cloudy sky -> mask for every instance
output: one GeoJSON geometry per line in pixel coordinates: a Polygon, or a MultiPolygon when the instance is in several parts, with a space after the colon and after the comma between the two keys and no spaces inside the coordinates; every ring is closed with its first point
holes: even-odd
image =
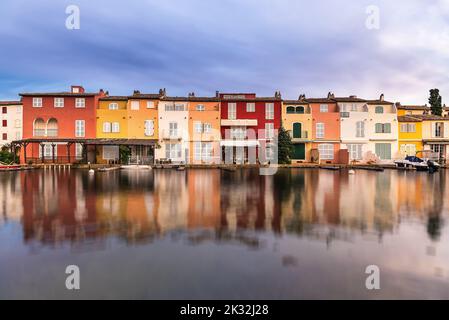
{"type": "Polygon", "coordinates": [[[231,92],[255,92],[259,95],[272,95],[276,89],[281,91],[284,98],[295,98],[301,93],[311,96],[323,96],[332,91],[339,96],[353,94],[367,98],[377,98],[382,91],[389,101],[400,101],[404,104],[426,103],[429,88],[439,87],[445,103],[449,94],[449,0],[359,1],[317,0],[313,1],[285,0],[133,0],[123,1],[101,0],[0,0],[0,99],[15,99],[19,91],[64,91],[72,84],[82,84],[89,92],[101,88],[109,90],[111,94],[130,94],[135,88],[145,92],[155,92],[162,87],[166,87],[169,95],[183,95],[193,90],[198,95],[213,95],[216,90],[231,92]],[[66,29],[66,7],[75,4],[80,8],[80,30],[66,29]],[[365,26],[370,17],[366,10],[372,4],[379,9],[379,29],[370,29],[365,26]]]}

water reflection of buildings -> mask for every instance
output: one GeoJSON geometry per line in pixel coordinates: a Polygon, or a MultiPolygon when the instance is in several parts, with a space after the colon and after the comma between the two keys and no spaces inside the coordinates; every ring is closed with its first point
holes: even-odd
{"type": "MultiPolygon", "coordinates": [[[[394,231],[402,215],[426,220],[429,237],[437,237],[442,224],[441,212],[446,209],[445,175],[432,176],[389,171],[383,173],[358,171],[353,177],[344,172],[319,170],[280,170],[275,176],[260,176],[258,170],[243,170],[235,172],[199,169],[182,171],[166,170],[156,170],[145,172],[128,171],[101,173],[90,176],[85,171],[50,171],[38,170],[2,176],[0,195],[3,219],[22,219],[24,238],[27,242],[33,240],[49,244],[65,242],[102,241],[107,235],[114,235],[128,243],[147,242],[169,233],[188,232],[208,229],[217,239],[230,238],[237,239],[246,230],[314,236],[317,230],[324,230],[335,237],[343,237],[353,232],[373,233],[378,235],[394,231]],[[422,197],[426,190],[432,190],[434,197],[422,197]]],[[[253,240],[240,239],[249,242],[253,240]]]]}

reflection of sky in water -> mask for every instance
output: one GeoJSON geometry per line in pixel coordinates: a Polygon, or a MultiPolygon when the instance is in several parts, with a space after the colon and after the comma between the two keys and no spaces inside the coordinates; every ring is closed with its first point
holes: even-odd
{"type": "Polygon", "coordinates": [[[83,171],[40,171],[3,173],[0,177],[0,255],[3,261],[0,268],[0,298],[17,297],[72,297],[55,280],[65,276],[63,271],[68,264],[79,264],[86,281],[78,297],[183,298],[399,298],[404,297],[449,298],[449,259],[448,232],[444,224],[448,211],[445,171],[432,175],[424,173],[389,171],[382,172],[358,171],[352,177],[345,172],[294,169],[280,171],[274,176],[259,176],[257,170],[222,172],[218,170],[188,170],[184,172],[164,170],[97,173],[93,178],[83,171]],[[380,292],[373,293],[364,289],[364,268],[370,264],[380,265],[382,275],[380,292]]]}

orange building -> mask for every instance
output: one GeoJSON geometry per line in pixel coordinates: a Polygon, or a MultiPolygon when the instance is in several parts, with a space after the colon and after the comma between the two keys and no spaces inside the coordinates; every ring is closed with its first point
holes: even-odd
{"type": "Polygon", "coordinates": [[[189,112],[188,131],[189,129],[189,145],[190,153],[188,162],[192,164],[203,164],[220,163],[220,141],[221,137],[220,126],[220,101],[218,97],[195,97],[194,93],[190,93],[188,98],[189,112]]]}

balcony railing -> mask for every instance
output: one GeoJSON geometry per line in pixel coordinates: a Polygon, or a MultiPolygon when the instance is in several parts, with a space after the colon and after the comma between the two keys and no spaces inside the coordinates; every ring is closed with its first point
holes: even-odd
{"type": "Polygon", "coordinates": [[[47,137],[57,137],[58,135],[58,129],[47,129],[47,137]]]}
{"type": "Polygon", "coordinates": [[[34,129],[33,132],[33,136],[37,137],[41,137],[45,136],[45,129],[34,129]]]}
{"type": "Polygon", "coordinates": [[[293,132],[289,130],[290,136],[293,139],[291,140],[302,139],[308,139],[308,131],[301,131],[300,134],[295,136],[293,132]]]}
{"type": "Polygon", "coordinates": [[[162,136],[164,140],[181,140],[182,138],[181,132],[177,131],[172,131],[170,132],[169,130],[165,130],[162,132],[162,136]]]}

